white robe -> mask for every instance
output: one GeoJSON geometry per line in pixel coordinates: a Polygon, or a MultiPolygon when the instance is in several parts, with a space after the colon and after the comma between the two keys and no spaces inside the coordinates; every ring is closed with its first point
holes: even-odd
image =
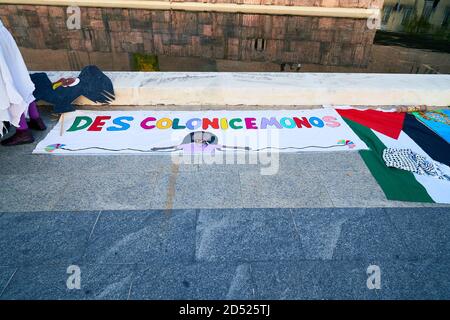
{"type": "Polygon", "coordinates": [[[13,38],[7,29],[5,28],[0,19],[0,136],[2,135],[3,129],[3,121],[9,122],[18,128],[21,115],[26,112],[29,104],[35,100],[33,93],[35,88],[33,83],[30,78],[29,74],[21,54],[13,38]]]}

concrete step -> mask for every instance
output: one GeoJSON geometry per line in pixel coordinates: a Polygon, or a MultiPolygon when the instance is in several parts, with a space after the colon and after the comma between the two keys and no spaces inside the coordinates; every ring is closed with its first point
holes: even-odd
{"type": "MultiPolygon", "coordinates": [[[[202,109],[217,105],[221,109],[254,107],[259,108],[311,108],[315,106],[330,105],[377,106],[408,105],[450,106],[450,75],[400,74],[322,73],[240,73],[180,72],[104,72],[112,79],[115,89],[116,99],[113,103],[114,106],[131,106],[142,109],[161,105],[164,109],[174,109],[198,107],[202,109]]],[[[51,80],[55,81],[63,77],[76,77],[79,72],[47,72],[51,80]]],[[[92,101],[80,97],[75,103],[82,105],[92,105],[92,101]]]]}

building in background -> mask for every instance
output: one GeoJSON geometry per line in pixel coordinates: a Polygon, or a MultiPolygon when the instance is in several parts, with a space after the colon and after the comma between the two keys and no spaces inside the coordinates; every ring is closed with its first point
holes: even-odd
{"type": "Polygon", "coordinates": [[[382,15],[382,30],[396,32],[423,33],[432,34],[438,37],[446,38],[450,38],[450,0],[385,0],[382,15]]]}

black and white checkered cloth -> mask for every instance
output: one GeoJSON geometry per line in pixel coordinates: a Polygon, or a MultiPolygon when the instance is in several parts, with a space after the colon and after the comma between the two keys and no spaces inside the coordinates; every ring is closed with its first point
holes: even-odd
{"type": "Polygon", "coordinates": [[[409,149],[387,148],[383,150],[383,159],[388,167],[396,168],[412,172],[418,174],[423,175],[427,175],[446,180],[450,180],[450,177],[442,173],[440,169],[438,164],[424,156],[418,154],[409,149]]]}

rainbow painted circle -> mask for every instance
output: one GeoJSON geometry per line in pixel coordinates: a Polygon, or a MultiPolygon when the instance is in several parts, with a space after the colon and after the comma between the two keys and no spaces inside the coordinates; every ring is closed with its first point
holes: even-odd
{"type": "Polygon", "coordinates": [[[340,145],[345,145],[349,147],[351,149],[355,147],[356,146],[351,140],[341,139],[342,140],[338,140],[337,144],[340,145]]]}
{"type": "Polygon", "coordinates": [[[53,144],[51,145],[47,145],[49,146],[45,147],[45,151],[50,153],[55,151],[55,150],[63,148],[66,145],[64,144],[53,144]]]}

